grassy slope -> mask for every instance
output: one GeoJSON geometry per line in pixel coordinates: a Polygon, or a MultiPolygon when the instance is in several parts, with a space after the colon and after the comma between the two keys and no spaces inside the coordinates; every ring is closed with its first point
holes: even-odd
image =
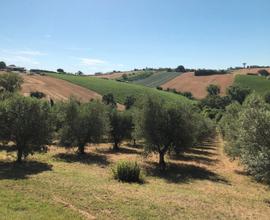
{"type": "Polygon", "coordinates": [[[239,85],[243,87],[247,87],[253,90],[262,95],[266,92],[269,91],[270,91],[270,80],[267,80],[266,78],[258,76],[244,75],[237,75],[234,83],[239,85]]]}
{"type": "Polygon", "coordinates": [[[102,79],[94,77],[78,76],[59,74],[48,74],[50,76],[62,79],[92,90],[102,95],[110,93],[113,93],[116,99],[116,101],[122,104],[124,103],[126,97],[132,95],[138,99],[143,97],[147,95],[151,95],[153,96],[160,97],[164,100],[170,102],[191,102],[191,101],[182,96],[175,94],[163,91],[159,91],[159,90],[138,85],[128,83],[118,82],[114,80],[110,80],[102,79]]]}
{"type": "Polygon", "coordinates": [[[150,87],[156,87],[161,85],[167,82],[180,75],[182,73],[176,72],[171,72],[163,71],[161,72],[157,72],[152,75],[151,76],[141,80],[138,80],[134,81],[134,83],[150,87]]]}
{"type": "Polygon", "coordinates": [[[270,211],[269,203],[270,192],[265,186],[252,182],[249,177],[239,173],[243,171],[234,163],[230,162],[222,153],[222,149],[217,145],[207,145],[207,148],[201,147],[196,148],[177,159],[171,160],[171,166],[165,175],[161,175],[153,167],[153,160],[158,161],[155,157],[146,159],[142,157],[141,150],[124,147],[122,151],[116,154],[110,151],[108,144],[100,146],[88,148],[88,153],[85,159],[78,160],[76,155],[72,152],[67,155],[65,149],[53,148],[46,154],[37,154],[29,158],[30,161],[38,161],[28,167],[17,168],[7,161],[6,154],[0,149],[0,218],[13,219],[79,219],[85,217],[85,213],[98,219],[269,219],[270,211]],[[142,185],[138,184],[124,184],[112,179],[110,167],[117,161],[124,158],[139,161],[147,173],[146,183],[142,185]]]}

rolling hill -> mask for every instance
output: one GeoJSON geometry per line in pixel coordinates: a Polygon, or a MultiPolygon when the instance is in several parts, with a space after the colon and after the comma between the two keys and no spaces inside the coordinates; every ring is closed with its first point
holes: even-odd
{"type": "Polygon", "coordinates": [[[119,82],[114,80],[102,79],[96,77],[86,76],[78,76],[62,74],[48,74],[49,76],[67,81],[83,87],[91,90],[103,95],[111,93],[115,96],[117,102],[123,104],[127,96],[133,96],[138,99],[139,99],[148,95],[152,96],[159,97],[165,101],[173,103],[178,102],[182,102],[191,103],[192,101],[180,95],[174,94],[169,92],[161,91],[156,89],[130,83],[119,82]]]}

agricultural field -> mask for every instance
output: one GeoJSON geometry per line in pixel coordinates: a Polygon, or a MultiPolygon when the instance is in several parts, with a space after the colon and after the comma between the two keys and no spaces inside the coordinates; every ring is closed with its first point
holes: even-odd
{"type": "Polygon", "coordinates": [[[79,158],[73,150],[67,153],[64,148],[51,146],[47,154],[39,154],[29,157],[28,161],[19,166],[12,166],[13,152],[7,154],[0,147],[0,193],[1,197],[0,206],[0,215],[6,219],[22,220],[27,219],[135,219],[260,219],[268,219],[270,214],[269,200],[270,193],[266,186],[251,181],[250,177],[246,176],[237,162],[232,162],[223,154],[223,144],[221,140],[215,139],[188,151],[180,157],[166,159],[169,164],[168,172],[161,174],[156,168],[157,159],[153,154],[146,159],[142,155],[142,149],[130,147],[126,142],[118,153],[112,152],[110,144],[102,144],[87,147],[87,154],[79,158]],[[117,161],[122,159],[135,160],[139,161],[144,170],[145,184],[131,184],[118,182],[112,178],[111,168],[117,161]]]}
{"type": "Polygon", "coordinates": [[[267,92],[270,91],[270,80],[266,79],[265,77],[248,75],[237,75],[234,83],[241,86],[242,87],[247,87],[262,95],[263,95],[267,92]]]}
{"type": "Polygon", "coordinates": [[[57,78],[62,79],[75,84],[91,90],[103,95],[110,93],[114,93],[113,94],[115,98],[118,103],[123,104],[127,96],[133,96],[138,99],[146,96],[147,95],[159,97],[167,102],[192,102],[184,97],[179,95],[163,91],[158,90],[153,88],[149,88],[144,86],[128,83],[120,82],[113,80],[100,79],[95,77],[79,76],[60,74],[48,74],[49,76],[57,78]]]}
{"type": "Polygon", "coordinates": [[[138,84],[143,85],[149,87],[156,87],[161,85],[173,79],[183,73],[177,72],[173,72],[161,71],[157,71],[150,76],[144,79],[134,81],[132,82],[138,84]]]}
{"type": "Polygon", "coordinates": [[[205,76],[195,76],[193,72],[188,72],[190,73],[185,73],[167,82],[162,85],[162,88],[167,89],[167,88],[174,89],[181,92],[191,92],[195,98],[200,99],[205,98],[207,94],[207,93],[206,89],[208,85],[213,84],[219,85],[221,89],[221,95],[225,95],[226,89],[228,87],[233,84],[234,79],[234,75],[232,74],[213,75],[205,76]]]}

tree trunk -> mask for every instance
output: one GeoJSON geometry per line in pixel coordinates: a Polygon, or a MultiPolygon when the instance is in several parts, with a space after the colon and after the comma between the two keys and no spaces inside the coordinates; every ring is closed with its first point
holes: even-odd
{"type": "Polygon", "coordinates": [[[85,154],[85,149],[84,145],[79,145],[78,149],[79,151],[80,156],[81,155],[85,154]]]}
{"type": "Polygon", "coordinates": [[[17,161],[15,162],[21,163],[22,161],[23,152],[21,147],[19,147],[17,153],[17,161]]]}
{"type": "Polygon", "coordinates": [[[118,151],[119,150],[119,146],[117,141],[114,141],[113,149],[114,151],[118,151]]]}
{"type": "Polygon", "coordinates": [[[167,167],[166,166],[164,158],[165,154],[163,151],[160,151],[159,154],[159,166],[161,170],[163,170],[167,167]]]}
{"type": "Polygon", "coordinates": [[[136,139],[133,139],[133,145],[135,148],[136,144],[136,139]]]}

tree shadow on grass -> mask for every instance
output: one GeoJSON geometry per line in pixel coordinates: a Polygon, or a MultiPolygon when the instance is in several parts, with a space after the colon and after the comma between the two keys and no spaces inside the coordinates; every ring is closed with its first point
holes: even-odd
{"type": "Polygon", "coordinates": [[[103,149],[97,149],[96,151],[101,153],[118,154],[141,154],[141,152],[140,151],[135,149],[136,148],[129,148],[122,146],[122,147],[120,146],[118,150],[113,150],[113,148],[103,149]]]}
{"type": "Polygon", "coordinates": [[[19,163],[8,161],[0,161],[0,180],[3,179],[25,179],[29,178],[29,176],[41,173],[47,171],[51,171],[53,166],[46,163],[45,163],[37,161],[25,161],[21,163],[19,163]]]}
{"type": "Polygon", "coordinates": [[[13,152],[17,151],[16,150],[16,146],[14,145],[0,145],[0,151],[13,152]]]}
{"type": "Polygon", "coordinates": [[[212,165],[218,162],[218,160],[216,159],[212,159],[207,157],[195,155],[191,155],[184,154],[180,155],[173,155],[169,157],[174,160],[179,160],[189,162],[194,162],[201,163],[207,165],[212,165]]]}
{"type": "Polygon", "coordinates": [[[162,178],[169,182],[174,183],[184,183],[189,182],[193,180],[207,180],[224,184],[230,184],[228,180],[227,180],[223,177],[203,167],[187,164],[183,164],[169,163],[166,169],[167,170],[161,171],[158,167],[158,163],[154,162],[148,162],[148,166],[145,167],[146,172],[148,175],[157,177],[162,178]]]}
{"type": "Polygon", "coordinates": [[[84,164],[89,164],[87,165],[94,164],[101,165],[101,166],[105,165],[109,165],[110,163],[107,159],[107,157],[103,155],[89,153],[83,154],[85,155],[80,155],[72,153],[61,153],[54,155],[54,158],[68,163],[78,162],[84,164]]]}
{"type": "Polygon", "coordinates": [[[188,153],[200,155],[207,156],[216,156],[217,154],[212,152],[206,151],[206,149],[202,147],[203,148],[191,148],[186,150],[185,152],[188,153]]]}

